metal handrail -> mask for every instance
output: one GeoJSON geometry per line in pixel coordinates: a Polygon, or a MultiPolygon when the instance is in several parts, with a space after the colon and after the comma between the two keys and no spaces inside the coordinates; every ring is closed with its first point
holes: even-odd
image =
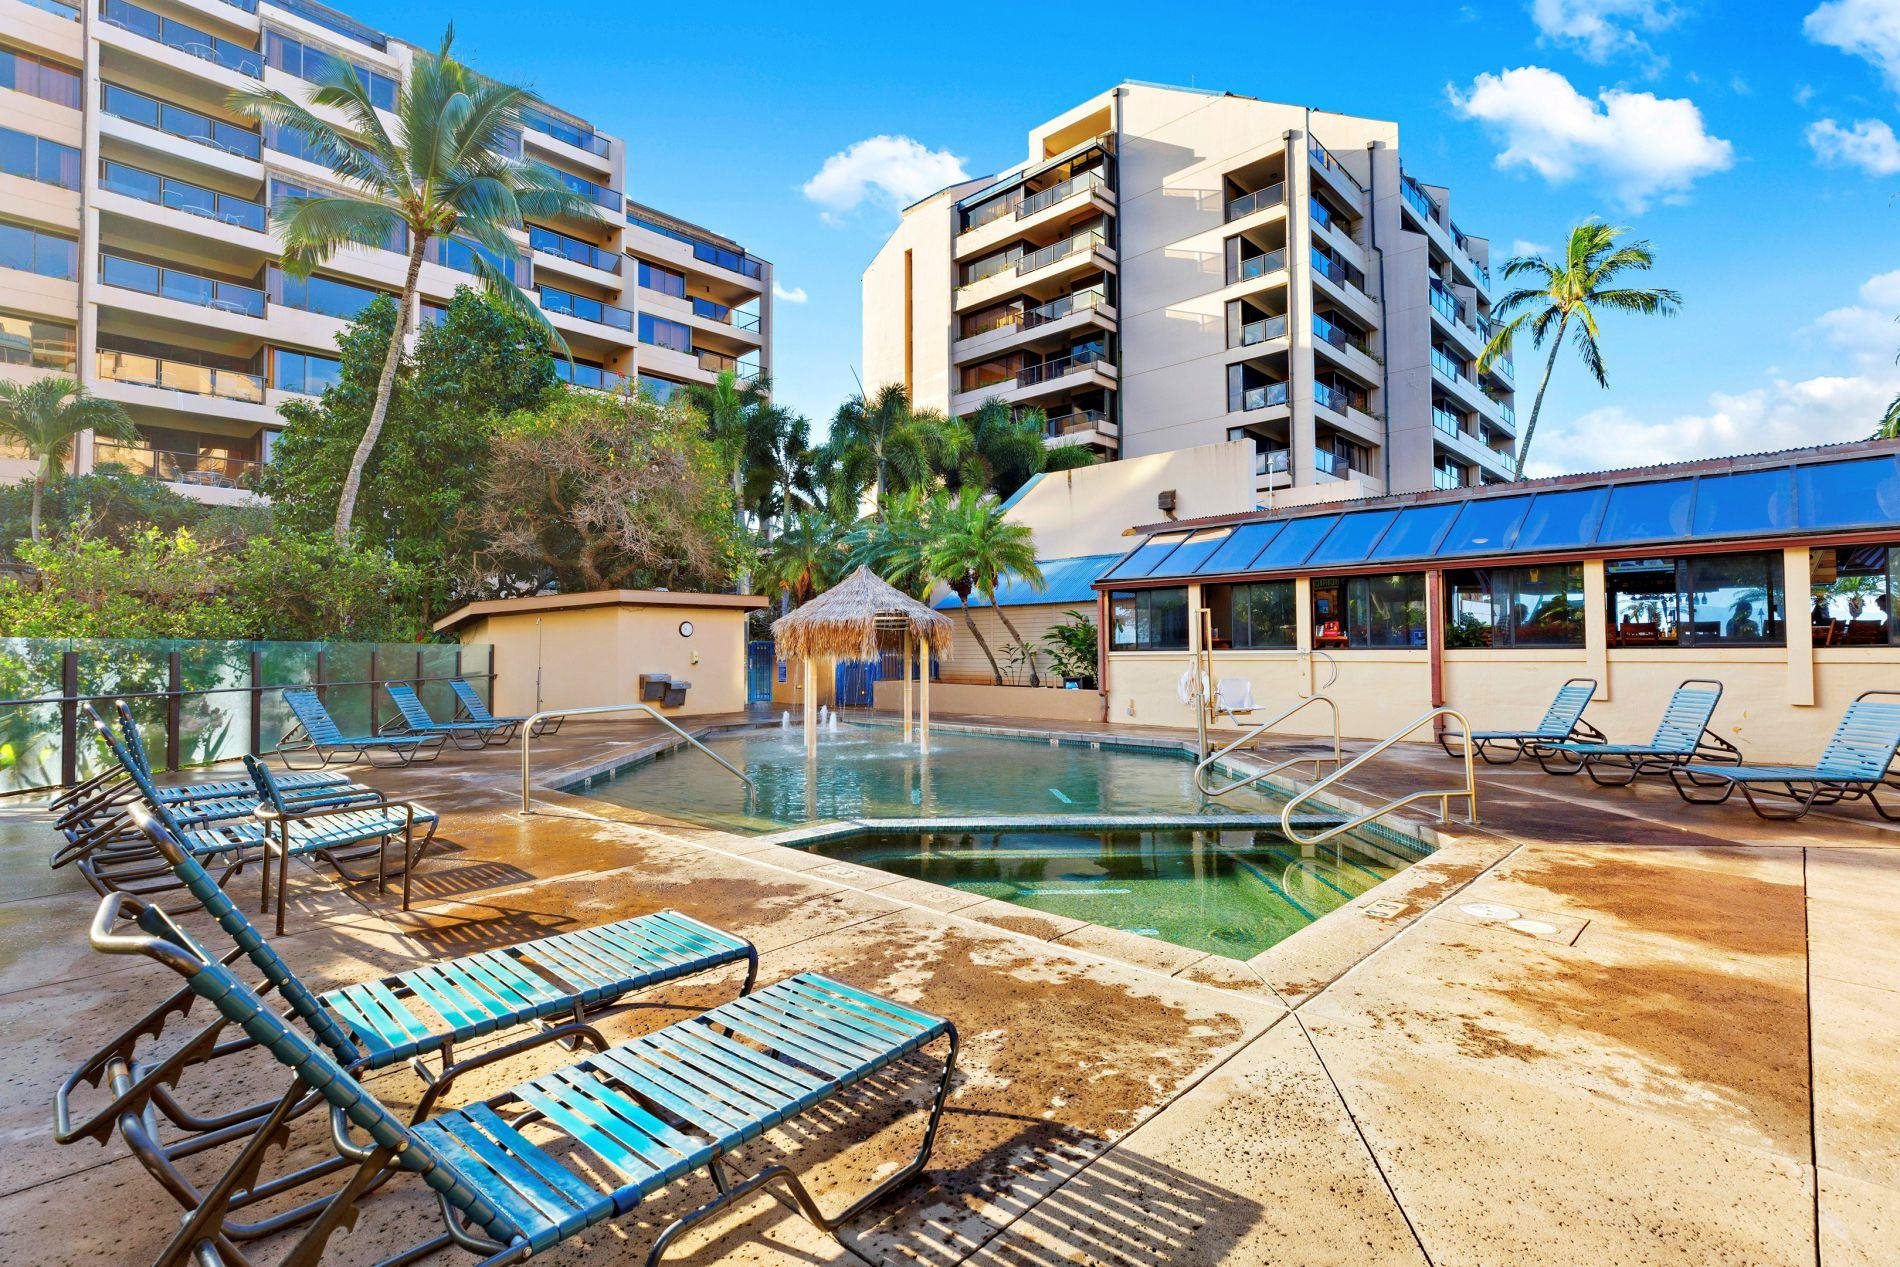
{"type": "Polygon", "coordinates": [[[1439,707],[1431,710],[1322,779],[1294,795],[1284,806],[1281,813],[1282,834],[1291,842],[1304,846],[1317,845],[1419,800],[1437,797],[1441,802],[1439,822],[1450,822],[1449,800],[1462,796],[1467,802],[1470,826],[1479,825],[1479,817],[1473,746],[1469,740],[1470,726],[1467,718],[1459,711],[1448,707],[1439,707]],[[1464,756],[1464,784],[1462,788],[1424,789],[1395,799],[1310,837],[1300,835],[1293,825],[1293,815],[1296,808],[1332,785],[1339,782],[1369,760],[1425,725],[1442,717],[1455,719],[1466,738],[1464,756]]]}
{"type": "Polygon", "coordinates": [[[699,750],[732,773],[750,788],[756,788],[754,781],[742,771],[644,702],[612,705],[540,710],[529,716],[522,724],[522,758],[521,813],[533,814],[531,792],[531,740],[538,727],[547,719],[616,712],[643,712],[690,745],[699,750]]]}
{"type": "Polygon", "coordinates": [[[1336,702],[1323,693],[1303,698],[1297,703],[1268,720],[1257,725],[1232,742],[1209,755],[1196,766],[1193,776],[1196,788],[1206,796],[1219,797],[1248,786],[1288,768],[1312,761],[1316,778],[1320,776],[1320,766],[1329,759],[1325,757],[1292,757],[1221,787],[1208,787],[1206,773],[1217,762],[1241,747],[1255,740],[1264,732],[1284,722],[1310,705],[1323,702],[1331,713],[1333,740],[1333,754],[1330,759],[1336,770],[1342,762],[1339,712],[1336,702]]]}

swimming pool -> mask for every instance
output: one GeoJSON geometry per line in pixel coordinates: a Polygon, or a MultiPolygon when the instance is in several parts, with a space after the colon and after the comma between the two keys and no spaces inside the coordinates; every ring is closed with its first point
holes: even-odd
{"type": "Polygon", "coordinates": [[[594,786],[574,789],[601,800],[673,818],[749,833],[769,832],[821,820],[1001,815],[1025,820],[1077,814],[1278,814],[1279,802],[1249,789],[1208,804],[1192,786],[1193,762],[1181,751],[934,730],[927,761],[892,728],[853,723],[823,735],[814,771],[807,763],[798,730],[765,729],[710,739],[706,745],[747,773],[756,786],[750,789],[698,752],[683,747],[623,770],[594,786]]]}
{"type": "Polygon", "coordinates": [[[1301,847],[1268,830],[1185,830],[1139,831],[1008,830],[985,832],[875,832],[818,842],[806,847],[828,856],[1030,908],[1241,960],[1256,955],[1377,885],[1423,855],[1423,848],[1344,837],[1317,847],[1301,847]]]}

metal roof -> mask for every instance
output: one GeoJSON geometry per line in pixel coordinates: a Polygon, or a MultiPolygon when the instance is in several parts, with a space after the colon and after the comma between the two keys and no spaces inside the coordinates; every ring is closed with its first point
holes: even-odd
{"type": "MultiPolygon", "coordinates": [[[[1006,576],[998,586],[997,599],[1000,606],[1016,606],[1050,604],[1079,604],[1092,607],[1096,600],[1092,583],[1122,556],[1117,552],[1039,561],[1046,587],[1038,591],[1013,575],[1006,576]]],[[[955,594],[949,594],[934,605],[941,610],[959,609],[961,605],[955,594]]],[[[988,601],[972,592],[970,599],[970,607],[988,607],[988,601]]]]}

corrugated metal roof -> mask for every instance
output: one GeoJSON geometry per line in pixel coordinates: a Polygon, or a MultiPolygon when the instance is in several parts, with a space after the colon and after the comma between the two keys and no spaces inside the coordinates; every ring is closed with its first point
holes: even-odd
{"type": "MultiPolygon", "coordinates": [[[[998,588],[998,604],[1002,606],[1019,606],[1037,604],[1079,604],[1091,607],[1097,602],[1092,583],[1122,556],[1118,552],[1038,561],[1047,585],[1039,592],[1014,576],[1006,577],[998,588]]],[[[957,609],[961,605],[955,594],[948,594],[934,605],[941,610],[957,609]]],[[[972,593],[970,607],[988,607],[987,601],[972,593]]]]}

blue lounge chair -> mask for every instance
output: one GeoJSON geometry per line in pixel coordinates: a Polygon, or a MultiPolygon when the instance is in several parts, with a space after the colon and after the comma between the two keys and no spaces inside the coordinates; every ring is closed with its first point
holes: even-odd
{"type": "Polygon", "coordinates": [[[1860,694],[1850,706],[1815,766],[1686,765],[1670,771],[1671,780],[1684,800],[1695,804],[1722,804],[1739,788],[1755,813],[1766,820],[1791,821],[1804,817],[1812,808],[1865,798],[1883,819],[1900,822],[1900,813],[1890,812],[1877,798],[1882,787],[1900,787],[1900,776],[1893,769],[1896,752],[1900,750],[1900,690],[1871,690],[1860,694]]]}
{"type": "MultiPolygon", "coordinates": [[[[473,685],[465,678],[451,678],[449,685],[458,702],[457,718],[490,725],[507,725],[517,728],[529,719],[525,716],[498,717],[492,714],[473,685]]],[[[534,737],[557,732],[565,718],[553,717],[537,722],[531,732],[534,737]]]]}
{"type": "Polygon", "coordinates": [[[202,1192],[158,1261],[164,1266],[218,1254],[225,1244],[226,1217],[251,1188],[287,1124],[318,1096],[332,1108],[333,1145],[355,1170],[303,1231],[287,1262],[316,1263],[333,1233],[354,1224],[362,1198],[396,1171],[414,1175],[437,1196],[445,1229],[392,1261],[408,1261],[453,1243],[493,1264],[518,1262],[553,1248],[585,1230],[627,1214],[653,1193],[703,1170],[712,1182],[712,1196],[662,1230],[646,1257],[654,1265],[682,1232],[769,1185],[782,1184],[808,1218],[830,1233],[916,1177],[928,1162],[954,1071],[958,1039],[953,1024],[816,974],[800,974],[687,1020],[596,1053],[488,1099],[407,1126],[325,1049],[269,1009],[245,982],[207,954],[156,906],[137,911],[137,933],[117,929],[126,898],[110,894],[94,919],[91,943],[105,953],[142,955],[178,973],[192,990],[292,1072],[292,1083],[217,1180],[202,1192]],[[917,1154],[843,1211],[826,1216],[791,1170],[771,1164],[735,1182],[726,1169],[732,1150],[836,1097],[941,1038],[949,1047],[917,1154]]]}
{"type": "MultiPolygon", "coordinates": [[[[1581,739],[1593,742],[1602,741],[1606,736],[1582,719],[1582,713],[1594,694],[1597,684],[1594,679],[1576,678],[1568,681],[1560,688],[1543,718],[1534,729],[1526,731],[1477,731],[1461,738],[1473,745],[1475,752],[1489,764],[1511,764],[1551,744],[1581,739]]],[[[1452,738],[1460,732],[1447,729],[1439,734],[1440,743],[1448,755],[1462,759],[1463,752],[1452,747],[1452,738]]]]}
{"type": "Polygon", "coordinates": [[[387,735],[415,734],[420,735],[440,734],[448,737],[459,749],[479,749],[495,744],[504,744],[514,735],[514,724],[460,720],[438,723],[424,705],[414,687],[410,683],[385,683],[385,691],[397,707],[398,716],[383,727],[381,733],[387,735]]]}
{"type": "Polygon", "coordinates": [[[1583,770],[1599,786],[1626,786],[1643,775],[1663,775],[1680,766],[1692,764],[1740,764],[1740,749],[1710,729],[1710,720],[1725,688],[1718,680],[1685,680],[1675,690],[1649,744],[1624,744],[1563,742],[1540,745],[1535,754],[1545,772],[1571,776],[1583,770]]]}
{"type": "Polygon", "coordinates": [[[277,745],[277,752],[285,764],[297,769],[297,762],[306,754],[313,754],[321,767],[337,760],[350,761],[365,760],[375,765],[377,753],[394,759],[390,764],[407,765],[416,760],[433,760],[442,750],[447,738],[444,734],[377,736],[344,736],[314,688],[296,688],[283,691],[284,700],[296,720],[277,745]]]}

